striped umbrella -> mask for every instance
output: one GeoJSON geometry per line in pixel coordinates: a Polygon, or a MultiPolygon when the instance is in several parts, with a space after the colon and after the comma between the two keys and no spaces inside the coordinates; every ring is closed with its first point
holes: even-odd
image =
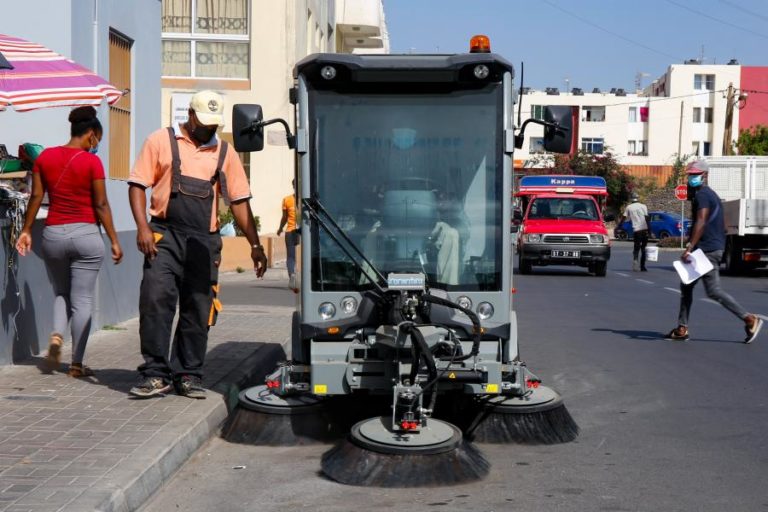
{"type": "Polygon", "coordinates": [[[7,60],[3,55],[4,54],[0,53],[0,69],[13,69],[13,67],[7,60]]]}
{"type": "Polygon", "coordinates": [[[88,69],[64,57],[41,45],[10,36],[0,34],[0,51],[14,69],[0,69],[0,111],[12,106],[16,111],[26,111],[43,108],[64,106],[99,105],[106,99],[108,103],[112,104],[119,100],[123,93],[88,69]]]}

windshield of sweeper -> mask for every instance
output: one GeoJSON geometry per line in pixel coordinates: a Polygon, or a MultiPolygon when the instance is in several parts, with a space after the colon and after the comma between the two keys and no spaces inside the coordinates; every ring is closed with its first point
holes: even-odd
{"type": "MultiPolygon", "coordinates": [[[[400,91],[366,94],[321,90],[311,91],[310,130],[313,193],[345,232],[382,274],[393,272],[416,272],[426,274],[430,286],[451,290],[497,290],[501,289],[502,191],[501,88],[497,83],[480,89],[413,93],[400,91]]],[[[356,290],[369,288],[371,283],[354,263],[324,231],[315,225],[311,242],[313,290],[356,290]]]]}

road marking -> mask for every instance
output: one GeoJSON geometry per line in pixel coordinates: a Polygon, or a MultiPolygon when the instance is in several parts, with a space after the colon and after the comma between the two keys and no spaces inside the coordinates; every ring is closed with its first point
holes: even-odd
{"type": "Polygon", "coordinates": [[[624,277],[629,277],[629,275],[621,272],[614,272],[618,275],[624,277]]]}
{"type": "Polygon", "coordinates": [[[642,279],[636,279],[636,281],[651,285],[655,284],[654,282],[642,279]]]}
{"type": "Polygon", "coordinates": [[[679,289],[670,288],[668,287],[664,287],[665,291],[666,290],[680,294],[681,293],[679,289]]]}
{"type": "Polygon", "coordinates": [[[719,303],[715,301],[708,298],[702,298],[699,300],[706,302],[716,305],[719,305],[719,303]]]}

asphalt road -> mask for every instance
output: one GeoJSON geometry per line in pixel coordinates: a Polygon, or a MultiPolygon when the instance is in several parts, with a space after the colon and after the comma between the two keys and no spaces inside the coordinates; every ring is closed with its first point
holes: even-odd
{"type": "MultiPolygon", "coordinates": [[[[516,297],[522,358],[546,383],[561,392],[582,433],[574,443],[553,446],[479,445],[492,465],[491,474],[481,482],[447,488],[407,489],[347,488],[319,475],[319,459],[328,446],[271,448],[234,445],[216,438],[199,451],[147,507],[145,511],[277,511],[300,510],[327,511],[369,510],[456,511],[753,511],[768,510],[768,329],[752,345],[744,345],[742,324],[719,305],[706,301],[703,289],[697,288],[688,342],[665,342],[662,335],[675,325],[678,303],[677,278],[670,264],[679,253],[662,252],[658,263],[649,263],[649,273],[631,273],[630,244],[616,244],[607,278],[592,277],[579,268],[535,268],[533,275],[516,277],[516,297]]],[[[768,314],[768,275],[723,278],[724,288],[751,311],[768,314]]]]}

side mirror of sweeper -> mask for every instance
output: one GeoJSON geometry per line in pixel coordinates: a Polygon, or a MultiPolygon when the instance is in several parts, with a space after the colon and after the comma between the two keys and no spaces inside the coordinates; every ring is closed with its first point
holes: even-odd
{"type": "Polygon", "coordinates": [[[247,152],[262,151],[264,144],[263,112],[260,105],[250,104],[235,104],[233,108],[232,118],[234,147],[239,152],[247,152]]]}

